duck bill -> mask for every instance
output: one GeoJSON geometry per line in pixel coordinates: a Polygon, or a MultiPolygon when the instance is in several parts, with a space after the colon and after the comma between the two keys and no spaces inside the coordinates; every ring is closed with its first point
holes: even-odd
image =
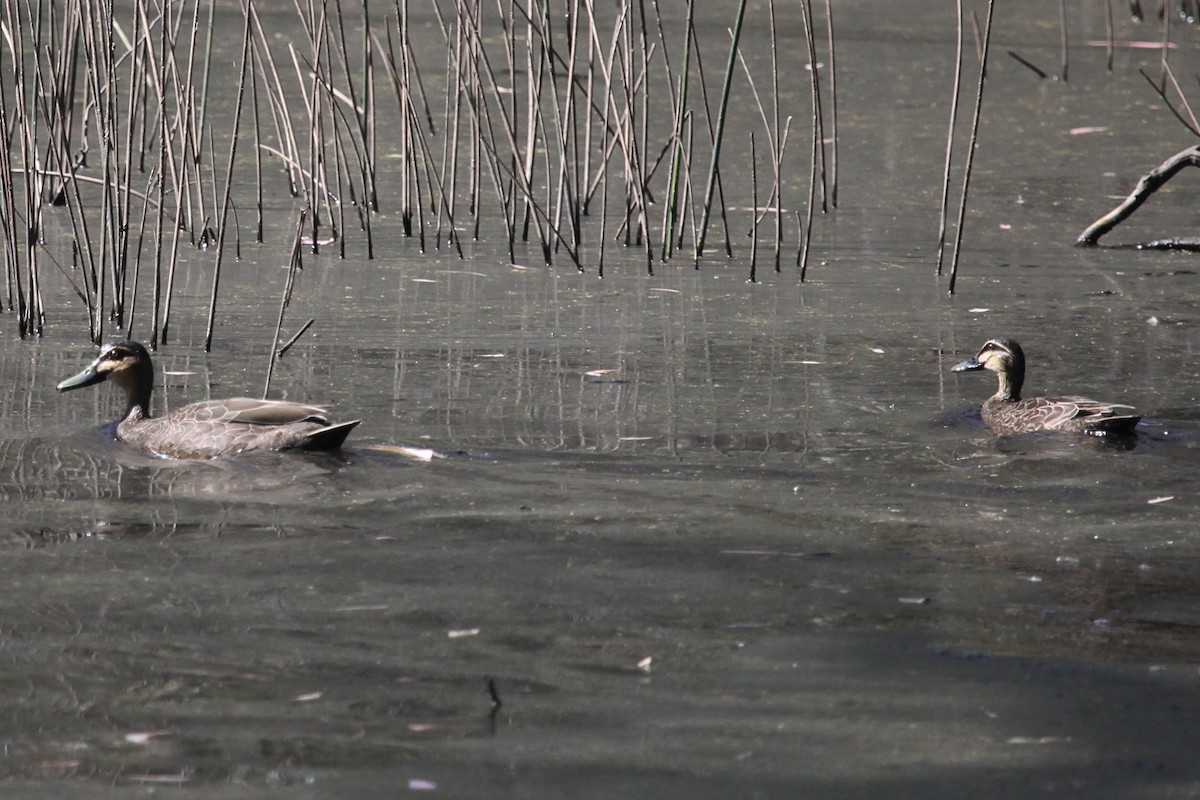
{"type": "Polygon", "coordinates": [[[96,370],[96,362],[93,362],[86,368],[76,375],[66,379],[57,384],[56,389],[61,392],[92,385],[105,381],[105,376],[96,370]]]}
{"type": "Polygon", "coordinates": [[[956,373],[983,369],[984,365],[975,358],[971,358],[956,365],[951,368],[951,371],[956,373]]]}

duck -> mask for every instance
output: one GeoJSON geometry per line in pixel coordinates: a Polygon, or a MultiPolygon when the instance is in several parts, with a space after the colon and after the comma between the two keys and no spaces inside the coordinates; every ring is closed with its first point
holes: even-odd
{"type": "Polygon", "coordinates": [[[156,456],[180,459],[209,459],[257,450],[333,450],[341,447],[349,434],[362,420],[331,424],[324,407],[293,402],[240,397],[203,401],[180,407],[161,417],[151,417],[150,402],[154,381],[154,369],[149,352],[141,343],[128,340],[105,344],[94,361],[77,374],[58,383],[57,391],[64,392],[109,381],[123,389],[127,399],[126,411],[116,425],[115,438],[156,456]]]}
{"type": "Polygon", "coordinates": [[[1005,435],[1042,431],[1079,432],[1098,435],[1130,435],[1141,418],[1130,405],[1098,401],[1078,396],[1036,397],[1022,399],[1021,394],[1025,373],[1025,354],[1016,340],[1006,337],[988,339],[975,356],[952,367],[951,371],[956,373],[988,369],[998,377],[998,391],[981,405],[981,418],[996,434],[1005,435]]]}

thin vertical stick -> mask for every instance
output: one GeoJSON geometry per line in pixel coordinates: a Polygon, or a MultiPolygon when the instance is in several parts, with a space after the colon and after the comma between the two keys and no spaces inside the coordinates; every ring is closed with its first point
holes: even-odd
{"type": "Polygon", "coordinates": [[[245,24],[238,93],[230,138],[230,148],[227,166],[225,187],[217,238],[217,252],[214,270],[205,340],[205,351],[210,353],[213,334],[221,266],[224,253],[224,246],[227,235],[227,225],[232,198],[233,171],[236,154],[249,62],[249,53],[252,31],[252,18],[249,9],[253,4],[253,0],[248,0],[248,6],[245,17],[245,24]]]}
{"type": "MultiPolygon", "coordinates": [[[[691,32],[696,64],[697,82],[701,89],[702,103],[705,113],[705,121],[710,141],[715,139],[715,124],[707,88],[701,48],[696,29],[693,27],[691,32]]],[[[723,182],[719,166],[716,175],[716,186],[721,209],[721,217],[727,258],[733,256],[732,239],[729,230],[723,191],[723,182]]],[[[693,209],[692,216],[693,242],[699,241],[698,226],[693,209]]],[[[694,146],[694,129],[689,133],[689,160],[695,152],[694,146]]],[[[693,260],[695,269],[699,269],[699,256],[693,248],[693,260]]],[[[696,194],[693,188],[692,194],[694,199],[696,194]]],[[[693,198],[692,204],[693,208],[696,204],[693,198]]],[[[682,246],[682,237],[678,245],[682,246]]]]}
{"type": "MultiPolygon", "coordinates": [[[[254,135],[254,156],[256,193],[255,198],[256,220],[255,241],[260,244],[264,242],[264,205],[262,161],[262,137],[259,95],[259,81],[253,68],[251,74],[251,98],[253,115],[254,135]]],[[[255,63],[255,51],[251,49],[250,56],[251,62],[255,63]]]]}
{"type": "Polygon", "coordinates": [[[732,34],[732,39],[725,74],[717,119],[711,159],[707,180],[698,240],[695,246],[696,259],[703,253],[712,204],[720,153],[724,135],[725,120],[741,31],[747,4],[746,0],[740,0],[732,34]]]}
{"type": "MultiPolygon", "coordinates": [[[[777,31],[774,0],[769,0],[768,6],[769,10],[771,45],[772,117],[773,127],[768,132],[773,179],[771,196],[775,210],[775,233],[773,254],[775,272],[781,272],[781,246],[783,235],[782,208],[783,204],[782,193],[781,166],[784,143],[781,133],[778,79],[779,70],[778,61],[777,31]],[[771,141],[771,137],[777,137],[779,141],[771,141]]],[[[757,202],[755,216],[758,220],[757,202]]]]}
{"type": "Polygon", "coordinates": [[[307,209],[302,209],[300,213],[295,231],[286,279],[273,340],[270,350],[270,356],[262,399],[267,399],[274,369],[279,353],[279,344],[285,312],[291,300],[296,274],[302,268],[303,254],[302,240],[307,209]]]}
{"type": "Polygon", "coordinates": [[[1068,81],[1068,57],[1069,49],[1067,19],[1067,14],[1065,0],[1059,0],[1060,43],[1061,60],[1060,73],[1061,80],[1065,83],[1068,81]]]}
{"type": "MultiPolygon", "coordinates": [[[[4,247],[5,261],[6,288],[9,308],[18,311],[18,335],[24,339],[25,295],[20,271],[19,220],[14,189],[14,179],[0,181],[0,207],[6,243],[4,247]]],[[[20,118],[23,55],[10,40],[10,49],[15,77],[16,104],[15,117],[20,118]]],[[[0,129],[7,131],[12,129],[13,121],[10,117],[4,84],[0,82],[0,129]]],[[[10,147],[0,147],[0,173],[11,177],[14,173],[10,147]]],[[[4,10],[8,19],[17,19],[13,14],[13,10],[6,1],[4,10]]],[[[19,29],[12,34],[19,38],[22,33],[19,29]]]]}
{"type": "Polygon", "coordinates": [[[838,146],[839,140],[838,127],[837,89],[834,27],[831,0],[825,0],[826,17],[828,29],[827,42],[829,62],[830,108],[830,136],[831,140],[830,163],[830,178],[831,204],[836,208],[838,204],[838,146]]]}
{"type": "Polygon", "coordinates": [[[751,130],[750,139],[751,179],[752,198],[751,203],[751,229],[750,233],[751,243],[750,273],[749,280],[752,284],[756,282],[756,274],[758,243],[758,230],[759,226],[758,205],[757,165],[755,134],[751,130]]]}
{"type": "Polygon", "coordinates": [[[808,0],[801,0],[800,5],[808,46],[810,70],[811,120],[812,134],[811,138],[809,187],[806,212],[806,219],[803,228],[806,232],[802,246],[797,255],[797,264],[800,269],[800,280],[802,284],[806,278],[809,252],[811,244],[813,222],[818,176],[818,161],[821,151],[821,112],[813,27],[811,21],[811,7],[808,0]]]}
{"type": "Polygon", "coordinates": [[[1160,93],[1165,92],[1166,86],[1168,65],[1168,58],[1170,39],[1170,22],[1171,14],[1167,7],[1167,3],[1163,0],[1163,4],[1161,16],[1162,20],[1161,55],[1160,61],[1161,69],[1159,89],[1160,93]]]}
{"type": "Polygon", "coordinates": [[[666,202],[664,211],[666,222],[663,238],[661,260],[666,261],[673,253],[675,231],[681,216],[680,196],[682,191],[680,171],[683,161],[683,133],[684,121],[687,111],[687,103],[695,0],[688,0],[684,36],[684,52],[683,63],[678,83],[675,113],[673,121],[672,150],[666,202]]]}
{"type": "Polygon", "coordinates": [[[1112,4],[1112,0],[1106,0],[1105,4],[1106,16],[1106,70],[1110,75],[1113,70],[1115,43],[1114,40],[1114,26],[1112,4]]]}
{"type": "Polygon", "coordinates": [[[980,64],[980,71],[972,123],[971,134],[964,173],[963,184],[957,221],[950,273],[948,292],[953,295],[957,274],[958,262],[961,246],[971,172],[978,136],[978,132],[987,64],[987,59],[996,0],[989,0],[987,16],[984,28],[982,54],[980,64]]]}
{"type": "MultiPolygon", "coordinates": [[[[813,108],[814,134],[814,143],[820,166],[819,174],[821,191],[822,211],[827,212],[828,206],[822,101],[820,87],[818,58],[816,48],[816,39],[811,0],[801,0],[801,9],[809,54],[810,72],[810,84],[813,108]]],[[[814,171],[817,163],[814,159],[814,171]]]]}
{"type": "Polygon", "coordinates": [[[941,276],[944,262],[947,225],[948,207],[954,140],[961,86],[961,76],[964,42],[963,31],[962,0],[956,0],[956,32],[956,56],[954,72],[952,98],[947,138],[940,213],[937,252],[936,274],[941,276]]]}
{"type": "Polygon", "coordinates": [[[127,324],[125,328],[126,334],[129,338],[133,338],[133,329],[137,307],[138,291],[142,250],[146,234],[147,220],[153,183],[158,178],[157,173],[151,173],[142,204],[142,212],[138,238],[138,242],[134,259],[134,268],[131,295],[127,320],[127,324]]]}

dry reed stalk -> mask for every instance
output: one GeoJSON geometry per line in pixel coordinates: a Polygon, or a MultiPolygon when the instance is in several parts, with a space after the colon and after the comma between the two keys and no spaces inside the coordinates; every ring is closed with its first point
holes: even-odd
{"type": "MultiPolygon", "coordinates": [[[[624,233],[627,245],[632,244],[631,232],[634,223],[647,233],[638,243],[644,245],[649,270],[652,266],[653,252],[648,233],[646,184],[633,123],[635,106],[633,99],[645,71],[633,74],[629,50],[630,26],[625,5],[615,27],[607,61],[602,61],[602,84],[608,87],[606,108],[604,114],[604,127],[612,136],[605,150],[605,156],[597,170],[607,180],[607,167],[614,146],[621,151],[625,193],[625,212],[621,229],[624,233]],[[624,101],[624,108],[617,108],[617,90],[613,89],[615,73],[621,75],[623,79],[619,90],[624,101]],[[620,58],[621,69],[614,69],[614,62],[620,58]],[[611,124],[611,114],[617,116],[617,121],[611,124]]],[[[590,34],[596,38],[599,32],[593,27],[590,34]]]]}
{"type": "MultiPolygon", "coordinates": [[[[548,76],[554,150],[549,147],[549,139],[545,151],[546,173],[546,208],[553,208],[551,223],[555,229],[562,230],[564,213],[568,216],[570,239],[576,250],[580,246],[581,238],[575,188],[577,183],[570,165],[577,163],[577,152],[573,154],[572,124],[574,117],[574,74],[577,45],[577,28],[568,35],[568,52],[565,60],[567,72],[560,82],[557,66],[558,54],[555,48],[549,10],[543,2],[535,19],[541,21],[536,27],[538,35],[539,71],[542,76],[548,76]],[[552,154],[556,165],[555,169],[550,166],[552,154]]],[[[577,26],[577,15],[568,12],[568,26],[577,26]]],[[[575,10],[578,11],[578,0],[575,0],[575,10]]],[[[544,114],[540,123],[545,126],[544,114]]]]}
{"type": "Polygon", "coordinates": [[[255,54],[257,49],[251,48],[249,55],[251,62],[251,105],[253,118],[255,189],[255,242],[260,244],[264,243],[264,198],[262,161],[263,145],[258,72],[255,68],[257,58],[255,54]]]}
{"type": "MultiPolygon", "coordinates": [[[[715,140],[716,126],[707,87],[701,46],[698,37],[698,31],[692,30],[692,45],[695,56],[696,72],[696,81],[701,88],[701,96],[705,117],[706,129],[709,143],[715,140]]],[[[721,211],[722,232],[724,237],[726,257],[733,258],[732,237],[729,229],[722,174],[718,165],[716,176],[717,201],[721,211]]],[[[693,212],[692,216],[693,242],[699,241],[699,225],[693,212]]],[[[690,138],[688,153],[695,153],[694,131],[690,138]]],[[[693,249],[693,265],[698,269],[700,254],[693,249]]],[[[693,198],[697,195],[693,186],[692,192],[693,198]]],[[[695,206],[694,198],[691,206],[695,206]]]]}
{"type": "Polygon", "coordinates": [[[609,89],[607,93],[609,102],[616,102],[616,93],[613,86],[616,76],[620,76],[621,96],[625,103],[624,108],[618,110],[616,128],[618,133],[616,140],[622,156],[622,171],[624,194],[624,216],[621,228],[624,234],[624,243],[627,248],[632,244],[632,214],[637,205],[637,180],[633,174],[632,163],[634,157],[633,128],[634,109],[629,88],[633,82],[632,12],[623,16],[620,31],[620,46],[617,50],[619,69],[608,76],[609,89]]]}
{"type": "MultiPolygon", "coordinates": [[[[583,160],[579,174],[579,185],[581,189],[580,208],[581,215],[587,215],[589,211],[591,193],[585,185],[591,172],[592,144],[593,127],[586,116],[584,123],[583,160]]],[[[587,43],[586,63],[587,68],[582,89],[585,100],[585,109],[595,109],[595,92],[596,78],[595,65],[598,42],[593,35],[584,36],[587,43]]],[[[590,0],[584,0],[587,18],[587,27],[589,31],[596,29],[594,11],[590,0]]],[[[604,227],[602,224],[599,239],[601,242],[604,237],[604,227]]],[[[604,126],[607,130],[607,118],[604,126]]]]}
{"type": "MultiPolygon", "coordinates": [[[[781,131],[778,77],[779,73],[777,29],[774,0],[768,0],[771,62],[772,115],[773,127],[767,131],[769,138],[773,131],[778,138],[777,142],[771,141],[771,159],[773,179],[773,187],[768,205],[775,205],[775,233],[773,251],[774,268],[776,273],[781,272],[782,243],[783,233],[782,208],[783,204],[782,193],[781,168],[786,140],[786,131],[781,131]]],[[[757,202],[755,212],[757,216],[757,202]]]]}
{"type": "MultiPolygon", "coordinates": [[[[450,89],[446,92],[443,117],[445,134],[442,141],[441,166],[440,171],[446,178],[446,183],[451,189],[448,198],[448,213],[453,217],[457,204],[458,193],[459,139],[461,128],[464,122],[462,113],[463,101],[460,91],[455,91],[452,82],[447,80],[450,89]]],[[[461,60],[464,44],[462,26],[455,26],[455,34],[447,49],[446,75],[451,75],[455,64],[461,60]]],[[[441,221],[439,212],[438,224],[440,229],[441,221]]],[[[478,216],[476,216],[476,226],[478,226],[478,216]]]]}
{"type": "MultiPolygon", "coordinates": [[[[0,213],[5,235],[4,240],[6,287],[9,308],[17,310],[18,336],[23,339],[26,335],[27,300],[21,272],[20,243],[31,235],[30,227],[21,224],[21,219],[28,219],[27,211],[18,210],[14,180],[2,180],[0,184],[0,213]]],[[[24,143],[24,60],[24,30],[21,24],[19,5],[13,0],[3,0],[4,15],[13,25],[0,25],[0,32],[3,36],[11,59],[14,81],[14,107],[10,110],[7,94],[0,84],[0,130],[19,132],[24,143]]],[[[11,148],[3,146],[0,150],[0,167],[3,175],[15,175],[18,168],[13,164],[11,148]]],[[[23,145],[19,150],[24,156],[25,150],[23,145]]]]}
{"type": "MultiPolygon", "coordinates": [[[[124,134],[124,151],[118,154],[118,168],[122,170],[120,188],[132,187],[132,174],[134,162],[134,142],[137,125],[138,111],[146,105],[140,102],[140,97],[147,91],[144,76],[144,55],[147,31],[142,28],[143,15],[135,14],[133,37],[128,51],[129,69],[129,95],[126,99],[124,134]]],[[[126,321],[125,307],[132,212],[133,191],[121,191],[117,201],[119,227],[115,232],[111,275],[113,292],[111,318],[117,330],[124,330],[126,321]]],[[[143,226],[146,212],[144,208],[143,213],[143,226]]]]}
{"type": "MultiPolygon", "coordinates": [[[[58,32],[57,39],[50,44],[48,54],[52,85],[49,92],[38,92],[47,107],[43,112],[50,128],[50,143],[47,149],[46,167],[65,173],[72,158],[70,152],[70,138],[75,116],[80,40],[78,0],[70,0],[61,11],[61,22],[56,22],[59,5],[49,3],[50,20],[49,29],[53,37],[58,32]]],[[[66,201],[65,178],[58,178],[54,190],[47,192],[46,199],[53,205],[63,205],[66,201]]]]}
{"type": "Polygon", "coordinates": [[[1115,43],[1114,24],[1113,19],[1112,0],[1105,0],[1106,46],[1106,70],[1110,75],[1113,70],[1115,43]]]}
{"type": "Polygon", "coordinates": [[[576,99],[577,70],[579,40],[580,0],[574,0],[570,14],[568,64],[564,83],[565,123],[563,150],[563,171],[560,189],[560,199],[566,199],[571,217],[572,241],[579,247],[583,245],[582,206],[579,195],[585,173],[580,168],[580,149],[579,126],[590,127],[588,119],[584,117],[581,124],[576,99]]]}
{"type": "Polygon", "coordinates": [[[1065,0],[1059,0],[1058,6],[1060,30],[1060,78],[1065,84],[1068,80],[1068,60],[1069,48],[1067,18],[1067,14],[1065,0]]]}
{"type": "Polygon", "coordinates": [[[837,93],[834,24],[831,0],[825,0],[825,5],[827,28],[827,44],[829,63],[828,73],[829,77],[830,131],[831,146],[829,163],[831,204],[836,208],[838,204],[838,152],[839,146],[837,93]]]}
{"type": "Polygon", "coordinates": [[[129,338],[133,338],[133,329],[136,316],[141,259],[140,257],[146,237],[147,223],[150,205],[150,198],[154,183],[161,179],[157,174],[152,172],[148,179],[146,191],[143,197],[141,216],[138,235],[138,241],[133,262],[134,268],[127,324],[124,329],[129,338]]]}
{"type": "MultiPolygon", "coordinates": [[[[470,105],[472,112],[480,117],[482,129],[494,133],[494,128],[499,127],[504,135],[514,167],[510,169],[503,163],[493,141],[483,138],[480,143],[489,157],[493,173],[497,178],[508,177],[515,183],[515,189],[523,202],[528,202],[532,220],[538,229],[538,241],[542,243],[544,261],[549,264],[551,255],[550,244],[551,234],[562,243],[573,263],[579,264],[578,255],[574,247],[561,234],[547,214],[536,201],[535,193],[526,173],[516,161],[521,151],[516,142],[519,132],[514,119],[505,107],[498,82],[486,50],[480,46],[478,53],[478,58],[471,66],[474,73],[473,78],[482,84],[484,75],[500,119],[497,124],[490,121],[490,104],[470,105]]],[[[480,35],[477,29],[471,32],[477,39],[480,35]]],[[[514,254],[510,246],[510,259],[514,254]]],[[[497,185],[504,185],[501,179],[497,185]]]]}
{"type": "Polygon", "coordinates": [[[647,168],[649,149],[649,113],[648,90],[650,66],[653,58],[654,46],[650,44],[647,30],[644,0],[638,0],[638,23],[637,51],[640,58],[638,79],[631,88],[629,102],[633,110],[634,123],[639,126],[638,135],[634,138],[635,148],[639,217],[638,243],[644,242],[648,273],[652,274],[653,248],[648,209],[653,200],[650,190],[653,168],[647,168]]]}
{"type": "MultiPolygon", "coordinates": [[[[543,81],[543,73],[540,67],[541,60],[534,57],[533,49],[537,38],[534,33],[532,20],[527,17],[526,22],[524,57],[525,61],[525,105],[524,146],[519,158],[523,171],[522,183],[532,189],[535,183],[535,171],[539,137],[541,96],[543,81]]],[[[534,214],[532,206],[537,202],[531,192],[524,192],[523,204],[522,241],[528,241],[530,226],[534,214]]],[[[517,132],[517,121],[520,115],[512,114],[514,139],[518,139],[517,132]]],[[[545,249],[546,243],[539,228],[539,241],[545,249]]],[[[516,69],[510,66],[510,73],[515,80],[516,69]]],[[[515,3],[510,3],[510,8],[515,9],[515,3]]],[[[550,263],[547,250],[546,264],[550,263]]],[[[513,97],[517,96],[514,85],[513,97]]]]}
{"type": "Polygon", "coordinates": [[[211,294],[205,340],[205,351],[210,353],[214,328],[221,267],[225,249],[224,245],[227,237],[229,213],[232,202],[232,190],[234,170],[242,111],[249,68],[249,54],[253,30],[253,18],[247,9],[245,16],[245,26],[242,47],[238,89],[232,126],[224,192],[217,232],[217,253],[214,268],[211,294]]]}
{"type": "Polygon", "coordinates": [[[813,132],[815,152],[819,160],[814,163],[814,171],[819,166],[819,184],[821,191],[821,209],[824,214],[828,211],[828,184],[827,179],[822,94],[820,86],[818,57],[816,47],[816,37],[811,0],[801,0],[800,5],[804,27],[810,67],[809,71],[813,113],[813,132]]]}
{"type": "Polygon", "coordinates": [[[752,130],[750,134],[751,202],[751,229],[749,233],[751,241],[750,274],[749,279],[752,284],[756,282],[759,219],[758,211],[757,155],[755,134],[752,130]]]}
{"type": "Polygon", "coordinates": [[[740,36],[746,8],[746,0],[739,0],[737,15],[731,35],[730,51],[727,60],[724,79],[717,118],[710,164],[707,175],[705,195],[702,206],[703,212],[700,225],[699,238],[694,247],[697,259],[703,252],[712,205],[720,154],[722,148],[728,105],[740,36]]]}
{"type": "Polygon", "coordinates": [[[994,14],[995,0],[989,0],[986,20],[983,31],[982,55],[970,136],[966,159],[952,255],[948,292],[953,295],[957,277],[958,259],[960,253],[973,160],[977,142],[987,65],[987,60],[994,14]]]}
{"type": "Polygon", "coordinates": [[[417,200],[414,204],[419,222],[420,247],[424,251],[424,204],[421,199],[420,190],[419,170],[423,166],[431,197],[436,197],[439,220],[437,232],[440,246],[441,219],[444,212],[448,233],[447,242],[453,244],[460,258],[465,257],[461,247],[461,240],[457,231],[449,194],[435,165],[436,160],[426,138],[422,133],[417,111],[410,94],[405,94],[401,89],[402,80],[395,62],[393,48],[389,42],[389,47],[382,50],[385,62],[397,94],[397,101],[402,117],[407,120],[409,130],[417,132],[409,142],[411,149],[407,154],[406,173],[411,175],[417,200]]]}
{"type": "MultiPolygon", "coordinates": [[[[362,53],[363,65],[364,107],[362,122],[364,129],[363,134],[366,144],[368,169],[364,179],[367,186],[366,205],[364,217],[368,243],[368,258],[373,258],[374,247],[369,221],[370,213],[379,211],[377,174],[378,162],[374,57],[370,39],[364,35],[362,53]]],[[[371,31],[371,22],[368,0],[362,0],[363,18],[363,31],[371,31]]]]}
{"type": "MultiPolygon", "coordinates": [[[[168,33],[166,26],[162,25],[159,31],[158,86],[162,109],[159,116],[159,146],[157,172],[157,199],[155,221],[154,253],[153,296],[151,311],[151,327],[149,342],[151,349],[156,349],[161,335],[163,342],[167,341],[171,292],[167,291],[165,304],[162,282],[162,273],[165,207],[165,175],[169,164],[173,163],[170,157],[170,146],[167,117],[165,110],[166,101],[163,92],[167,79],[168,33]]],[[[179,210],[184,204],[180,196],[176,193],[176,206],[179,210]]],[[[176,240],[179,234],[177,226],[175,230],[176,240]]],[[[149,71],[153,73],[153,64],[149,71]]],[[[151,30],[147,24],[146,31],[151,30]]]]}
{"type": "MultiPolygon", "coordinates": [[[[355,74],[350,65],[351,58],[347,43],[344,19],[346,15],[341,0],[336,0],[335,29],[335,40],[342,78],[346,86],[347,102],[353,115],[355,126],[348,134],[355,146],[358,158],[358,175],[361,182],[363,198],[360,202],[369,205],[375,193],[370,177],[373,173],[370,144],[371,134],[369,121],[371,115],[369,83],[364,83],[361,94],[356,83],[355,74]]],[[[370,62],[369,39],[364,36],[364,81],[370,80],[367,72],[370,62]]],[[[363,5],[364,24],[369,22],[368,6],[364,0],[363,5]]],[[[352,192],[354,183],[350,181],[347,186],[352,192]]],[[[332,85],[328,90],[333,91],[332,85]]]]}
{"type": "MultiPolygon", "coordinates": [[[[681,206],[689,211],[689,216],[693,241],[698,238],[697,204],[693,201],[695,192],[691,177],[692,171],[691,155],[694,151],[694,145],[695,131],[694,118],[689,111],[686,122],[687,144],[683,151],[685,161],[683,167],[683,173],[686,178],[684,185],[684,196],[681,206]]],[[[681,226],[676,249],[682,249],[684,242],[684,232],[681,226]]]]}
{"type": "Polygon", "coordinates": [[[958,106],[961,88],[961,79],[964,43],[963,30],[962,0],[956,0],[956,52],[949,122],[948,128],[939,219],[939,228],[937,248],[936,274],[940,277],[943,268],[947,228],[948,207],[954,144],[954,135],[957,124],[958,106]]]}
{"type": "MultiPolygon", "coordinates": [[[[688,0],[685,23],[683,64],[677,81],[667,83],[675,86],[674,96],[671,142],[672,150],[666,198],[664,205],[663,239],[661,259],[665,261],[673,255],[675,234],[682,214],[681,195],[684,189],[681,173],[684,161],[683,130],[688,111],[688,89],[690,76],[695,0],[688,0]]],[[[668,48],[664,40],[663,47],[665,61],[668,48]]]]}
{"type": "MultiPolygon", "coordinates": [[[[598,258],[598,276],[604,277],[604,258],[607,235],[609,171],[607,165],[611,148],[605,147],[605,156],[596,173],[600,181],[601,201],[601,216],[598,258]]],[[[620,24],[614,27],[613,39],[609,48],[606,62],[602,61],[601,86],[606,97],[608,93],[609,77],[612,71],[618,45],[620,24]]],[[[605,51],[601,48],[598,39],[598,29],[589,3],[590,36],[595,48],[603,56],[605,51]]],[[[611,103],[605,101],[603,111],[603,130],[608,132],[613,130],[610,124],[610,114],[613,108],[611,103]]],[[[616,136],[610,138],[615,142],[616,136]]]]}
{"type": "Polygon", "coordinates": [[[1160,93],[1165,92],[1167,71],[1168,71],[1168,56],[1170,48],[1170,26],[1171,16],[1166,7],[1166,0],[1162,0],[1163,6],[1160,10],[1160,16],[1162,23],[1160,66],[1160,75],[1158,86],[1160,93]]]}
{"type": "Polygon", "coordinates": [[[804,282],[807,274],[808,258],[810,252],[818,175],[818,162],[822,153],[821,114],[814,34],[811,18],[811,6],[808,0],[801,0],[800,4],[807,47],[810,71],[811,125],[812,132],[810,154],[809,187],[807,199],[803,243],[797,255],[797,265],[800,269],[800,281],[804,282]]]}
{"type": "MultiPolygon", "coordinates": [[[[279,149],[266,148],[268,152],[272,152],[279,156],[284,165],[291,196],[297,198],[300,194],[300,186],[303,179],[299,156],[298,140],[291,122],[292,116],[275,61],[267,44],[261,37],[256,37],[255,46],[259,50],[257,59],[264,82],[269,88],[267,95],[272,116],[280,145],[279,149]]],[[[254,5],[249,5],[248,9],[254,22],[254,29],[259,31],[263,30],[254,5]]]]}
{"type": "MultiPolygon", "coordinates": [[[[281,354],[280,345],[284,315],[291,301],[297,272],[303,268],[303,234],[307,209],[302,209],[298,217],[293,239],[290,257],[275,330],[272,342],[262,397],[262,399],[267,399],[276,361],[281,354]]],[[[311,324],[311,319],[309,324],[304,326],[292,341],[304,332],[311,324]]]]}
{"type": "MultiPolygon", "coordinates": [[[[415,186],[415,168],[413,164],[411,140],[412,136],[411,128],[412,116],[408,112],[408,82],[401,73],[403,65],[407,63],[408,55],[403,46],[404,26],[407,16],[405,12],[400,15],[401,65],[396,65],[394,45],[390,25],[387,30],[388,44],[386,50],[380,45],[387,69],[395,92],[400,121],[399,149],[403,159],[400,186],[400,208],[403,233],[407,237],[413,237],[413,224],[414,204],[412,197],[419,189],[419,185],[415,186]]],[[[424,251],[424,233],[422,227],[419,248],[424,251]]],[[[416,211],[420,212],[419,201],[416,205],[416,211]]]]}
{"type": "MultiPolygon", "coordinates": [[[[774,98],[772,119],[768,119],[767,113],[757,88],[757,84],[744,57],[739,51],[738,57],[764,128],[768,141],[772,171],[772,185],[767,202],[767,208],[760,213],[757,201],[752,204],[753,223],[755,231],[769,209],[774,208],[776,221],[775,254],[775,271],[780,272],[782,229],[781,165],[790,127],[790,116],[782,131],[780,129],[778,91],[776,80],[777,68],[773,60],[772,81],[772,93],[774,98]]],[[[772,37],[774,36],[774,5],[772,1],[769,5],[772,37]]],[[[752,148],[754,143],[752,131],[751,136],[752,148]]],[[[772,47],[772,55],[776,50],[772,47]]]]}

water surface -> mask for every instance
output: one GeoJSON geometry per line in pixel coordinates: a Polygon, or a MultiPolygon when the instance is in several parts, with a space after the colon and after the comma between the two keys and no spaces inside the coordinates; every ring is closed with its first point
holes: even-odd
{"type": "MultiPolygon", "coordinates": [[[[958,294],[950,299],[932,264],[952,30],[940,7],[908,4],[841,14],[842,207],[818,222],[810,280],[801,286],[792,267],[749,285],[744,241],[733,260],[661,266],[648,278],[637,254],[609,256],[604,279],[530,257],[510,266],[498,241],[472,243],[468,260],[418,254],[385,211],[376,229],[387,256],[308,259],[288,320],[319,320],[276,369],[271,396],[334,403],[339,417],[364,419],[342,454],[266,454],[220,462],[162,462],[113,444],[105,427],[121,409],[111,386],[57,396],[52,387],[93,355],[67,321],[77,310],[64,296],[46,338],[5,348],[0,441],[4,595],[0,603],[3,777],[23,797],[90,797],[169,788],[180,796],[358,796],[418,792],[459,797],[790,797],[1189,796],[1200,777],[1194,764],[1198,603],[1195,487],[1200,470],[1191,256],[1071,248],[1074,235],[1186,138],[1132,68],[1157,56],[1123,49],[1114,76],[1103,72],[1102,19],[1082,18],[1070,82],[1043,80],[1001,54],[994,63],[958,294]],[[994,439],[975,413],[991,379],[946,370],[1001,332],[1022,339],[1030,359],[1028,390],[1079,393],[1136,404],[1148,417],[1133,443],[1050,435],[994,439]],[[397,454],[396,444],[430,448],[440,456],[427,463],[397,454]]],[[[160,353],[156,412],[201,398],[260,393],[287,255],[285,246],[247,249],[222,280],[226,297],[213,353],[202,353],[207,257],[195,253],[185,266],[177,332],[160,353]]],[[[1004,20],[993,46],[1056,64],[1057,29],[1034,14],[1004,20]]],[[[1158,198],[1118,240],[1186,233],[1195,218],[1185,193],[1158,198]]],[[[1121,23],[1124,37],[1154,38],[1157,32],[1121,23]]]]}

